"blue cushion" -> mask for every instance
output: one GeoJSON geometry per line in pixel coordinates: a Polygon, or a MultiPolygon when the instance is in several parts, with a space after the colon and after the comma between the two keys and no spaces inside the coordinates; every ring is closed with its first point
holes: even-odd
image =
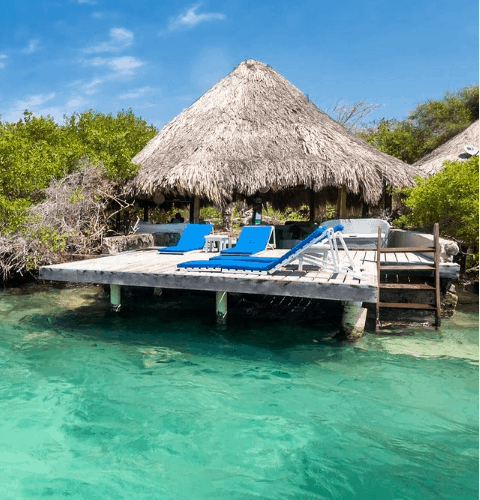
{"type": "Polygon", "coordinates": [[[213,224],[188,224],[182,233],[179,241],[177,245],[159,249],[159,253],[182,253],[195,250],[199,250],[203,248],[205,244],[205,236],[209,235],[213,229],[213,224]]]}
{"type": "Polygon", "coordinates": [[[238,238],[236,245],[232,248],[226,249],[222,251],[222,255],[250,255],[265,250],[269,242],[273,230],[272,226],[244,226],[238,238]]]}
{"type": "MultiPolygon", "coordinates": [[[[325,227],[319,227],[303,240],[296,245],[288,252],[280,258],[254,257],[222,258],[221,256],[212,258],[207,261],[200,260],[196,261],[191,261],[178,264],[178,268],[195,268],[210,269],[217,268],[229,270],[262,271],[268,271],[280,265],[287,260],[300,253],[311,245],[324,239],[327,235],[325,227]]],[[[334,232],[343,230],[343,226],[339,224],[334,228],[334,232]]]]}

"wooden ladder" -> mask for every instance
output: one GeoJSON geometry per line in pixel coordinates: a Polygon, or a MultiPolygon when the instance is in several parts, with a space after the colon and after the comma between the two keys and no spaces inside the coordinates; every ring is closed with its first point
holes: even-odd
{"type": "Polygon", "coordinates": [[[439,328],[441,324],[440,272],[440,259],[439,226],[436,222],[434,228],[434,241],[432,247],[418,247],[382,248],[382,240],[381,227],[378,228],[377,253],[376,257],[378,284],[379,288],[377,296],[376,309],[376,332],[379,328],[380,308],[395,308],[425,310],[431,310],[435,312],[435,327],[439,328]],[[416,290],[428,290],[435,293],[434,305],[418,303],[402,303],[382,302],[380,299],[381,289],[390,289],[405,290],[409,289],[416,290]],[[434,275],[434,285],[424,284],[398,283],[381,283],[381,271],[423,271],[433,271],[434,275]],[[381,262],[381,255],[384,254],[407,251],[411,252],[434,253],[434,264],[404,265],[385,264],[381,262]]]}

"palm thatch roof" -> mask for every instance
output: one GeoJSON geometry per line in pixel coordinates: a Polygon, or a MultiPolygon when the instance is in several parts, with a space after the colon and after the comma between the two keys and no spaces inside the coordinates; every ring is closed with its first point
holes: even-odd
{"type": "Polygon", "coordinates": [[[376,205],[382,196],[385,184],[396,187],[413,185],[414,169],[399,160],[377,150],[362,139],[354,136],[315,106],[305,94],[266,64],[251,59],[243,62],[169,123],[132,159],[133,163],[141,165],[140,171],[128,186],[133,196],[152,198],[157,192],[166,195],[197,196],[219,205],[229,202],[236,196],[248,197],[268,187],[271,197],[293,188],[303,187],[318,192],[336,192],[335,188],[346,186],[348,192],[362,199],[370,205],[376,205]]]}
{"type": "Polygon", "coordinates": [[[465,146],[475,146],[478,150],[479,146],[479,121],[477,120],[465,130],[431,152],[413,164],[412,166],[417,168],[419,174],[425,177],[431,176],[441,171],[446,161],[462,161],[471,157],[465,150],[465,146]]]}

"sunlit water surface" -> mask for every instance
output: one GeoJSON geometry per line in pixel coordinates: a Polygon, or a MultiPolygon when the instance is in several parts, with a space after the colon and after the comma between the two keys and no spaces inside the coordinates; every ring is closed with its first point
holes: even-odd
{"type": "Polygon", "coordinates": [[[99,287],[78,289],[43,288],[32,294],[13,295],[0,291],[0,499],[15,499],[266,499],[478,499],[478,312],[459,313],[444,323],[441,331],[424,329],[366,335],[355,346],[331,340],[332,326],[300,326],[283,318],[276,321],[253,321],[242,325],[242,311],[224,328],[212,322],[213,307],[193,307],[190,300],[165,300],[160,296],[132,298],[120,316],[110,312],[107,298],[99,296],[99,287]]]}

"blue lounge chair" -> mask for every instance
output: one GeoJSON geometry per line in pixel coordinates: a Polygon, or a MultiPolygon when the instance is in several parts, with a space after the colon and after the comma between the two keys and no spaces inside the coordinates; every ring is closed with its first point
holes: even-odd
{"type": "Polygon", "coordinates": [[[305,251],[312,245],[320,242],[326,239],[332,239],[336,233],[343,230],[343,226],[339,225],[334,228],[330,228],[320,227],[286,253],[281,258],[255,257],[241,256],[228,258],[221,256],[213,258],[207,261],[198,260],[180,263],[177,267],[181,269],[200,270],[210,270],[234,272],[246,272],[271,274],[293,261],[301,258],[305,251]]]}
{"type": "Polygon", "coordinates": [[[181,254],[196,250],[201,250],[205,244],[205,238],[213,229],[213,224],[188,224],[182,233],[177,245],[158,249],[159,253],[174,254],[181,254]]]}
{"type": "Polygon", "coordinates": [[[274,238],[274,226],[260,226],[244,226],[238,238],[236,245],[232,248],[226,249],[221,252],[222,255],[235,256],[251,255],[262,251],[266,249],[273,235],[274,238]]]}

